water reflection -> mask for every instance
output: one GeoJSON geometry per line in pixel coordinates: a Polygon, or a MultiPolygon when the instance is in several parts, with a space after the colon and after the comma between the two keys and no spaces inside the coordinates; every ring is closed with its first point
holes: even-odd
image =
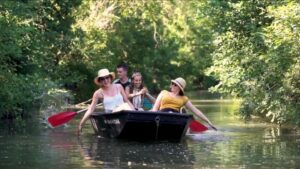
{"type": "Polygon", "coordinates": [[[124,166],[131,167],[137,167],[142,166],[146,167],[173,168],[176,166],[176,168],[192,168],[195,161],[193,153],[188,146],[186,142],[179,143],[159,142],[145,142],[147,143],[129,141],[123,140],[117,140],[102,138],[81,138],[77,141],[79,141],[80,147],[80,151],[86,161],[85,166],[95,167],[101,165],[105,168],[124,168],[124,166]]]}
{"type": "MultiPolygon", "coordinates": [[[[234,130],[230,129],[218,133],[216,137],[219,138],[223,138],[223,140],[215,140],[215,134],[212,138],[212,133],[206,133],[198,137],[203,141],[202,145],[211,147],[210,152],[203,153],[206,147],[203,147],[195,152],[196,160],[195,166],[200,166],[208,168],[299,168],[300,164],[296,162],[299,161],[300,147],[299,141],[297,141],[300,137],[299,133],[291,131],[290,129],[286,129],[275,127],[271,125],[269,126],[265,124],[264,126],[259,123],[257,126],[254,124],[250,124],[251,127],[244,125],[234,130]]],[[[199,146],[199,142],[194,141],[188,144],[191,146],[199,146]]]]}
{"type": "Polygon", "coordinates": [[[201,168],[287,168],[300,168],[300,131],[292,128],[285,128],[265,123],[257,120],[246,123],[238,118],[232,116],[238,107],[236,103],[218,102],[214,100],[214,102],[199,102],[199,108],[215,123],[219,130],[217,132],[211,131],[196,135],[189,135],[180,143],[156,142],[133,142],[133,141],[98,138],[94,135],[91,126],[86,125],[82,136],[78,137],[76,133],[79,117],[70,122],[68,126],[55,129],[50,129],[43,125],[38,121],[26,121],[19,123],[9,123],[0,122],[0,168],[6,169],[35,168],[51,169],[56,168],[65,169],[74,168],[85,169],[96,168],[173,168],[179,169],[192,168],[196,169],[201,168]]]}

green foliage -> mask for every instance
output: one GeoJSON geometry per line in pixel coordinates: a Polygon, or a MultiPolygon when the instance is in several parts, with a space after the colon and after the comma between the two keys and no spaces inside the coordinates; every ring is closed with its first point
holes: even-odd
{"type": "Polygon", "coordinates": [[[217,48],[213,54],[213,60],[214,64],[206,73],[213,75],[220,79],[220,83],[211,90],[234,94],[235,95],[244,99],[241,110],[243,116],[248,118],[252,114],[267,116],[273,122],[283,123],[289,121],[299,124],[299,73],[299,18],[297,14],[300,12],[299,4],[294,2],[281,2],[276,4],[272,4],[267,1],[255,1],[253,2],[238,1],[226,3],[229,9],[225,11],[226,16],[221,19],[229,22],[227,29],[223,29],[220,35],[215,41],[217,48]],[[240,24],[241,22],[247,24],[240,24]]]}
{"type": "Polygon", "coordinates": [[[0,52],[0,101],[0,117],[13,118],[21,116],[30,116],[29,112],[33,106],[39,104],[39,100],[35,100],[44,92],[54,87],[59,87],[62,82],[55,78],[59,72],[59,62],[66,53],[70,53],[68,47],[71,42],[69,36],[63,36],[69,34],[71,28],[72,18],[68,17],[69,11],[76,3],[73,1],[46,1],[5,1],[0,2],[0,52]]]}
{"type": "Polygon", "coordinates": [[[34,99],[52,88],[43,87],[43,82],[53,84],[54,87],[71,89],[79,101],[90,98],[96,87],[93,83],[93,79],[98,69],[106,67],[113,71],[119,62],[124,62],[130,64],[130,72],[138,70],[144,74],[146,84],[153,91],[158,91],[169,86],[170,79],[180,76],[184,76],[192,87],[192,82],[203,83],[199,80],[206,76],[202,73],[211,63],[210,55],[212,38],[209,26],[198,9],[202,5],[192,1],[187,3],[182,1],[139,1],[125,1],[121,0],[109,1],[82,0],[16,1],[3,0],[0,4],[0,24],[1,28],[0,37],[0,54],[1,72],[0,80],[2,89],[1,94],[2,105],[0,115],[27,114],[33,103],[39,103],[34,99]],[[22,97],[26,95],[26,100],[22,97]]]}
{"type": "Polygon", "coordinates": [[[236,0],[221,1],[217,0],[193,0],[189,1],[177,0],[149,0],[145,1],[135,0],[130,1],[120,0],[105,1],[87,0],[57,0],[13,1],[5,0],[0,2],[0,116],[12,116],[27,115],[32,105],[40,103],[41,96],[54,88],[62,88],[71,90],[78,102],[89,99],[96,87],[92,82],[99,68],[108,68],[113,72],[117,64],[124,62],[130,65],[130,73],[137,70],[143,72],[145,81],[151,91],[157,92],[168,87],[171,79],[182,75],[187,81],[189,89],[204,89],[216,84],[211,90],[230,94],[244,99],[240,113],[246,118],[254,114],[268,117],[271,121],[282,123],[289,121],[299,124],[300,75],[299,39],[299,3],[293,0],[279,1],[257,0],[250,1],[236,0]]]}
{"type": "Polygon", "coordinates": [[[111,70],[115,70],[115,65],[121,62],[129,63],[131,71],[139,70],[144,73],[146,83],[151,84],[150,89],[158,91],[168,87],[171,78],[179,76],[184,76],[191,83],[204,75],[204,69],[210,66],[211,62],[209,53],[212,49],[211,41],[212,37],[209,26],[204,24],[205,19],[202,19],[195,2],[171,1],[165,1],[161,4],[156,1],[97,1],[90,0],[83,3],[75,12],[77,22],[75,28],[82,30],[86,39],[77,44],[85,56],[84,60],[94,72],[102,67],[107,67],[111,70]]]}

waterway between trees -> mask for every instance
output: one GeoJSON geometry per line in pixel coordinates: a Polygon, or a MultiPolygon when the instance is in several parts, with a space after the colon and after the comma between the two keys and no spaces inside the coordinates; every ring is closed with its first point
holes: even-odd
{"type": "Polygon", "coordinates": [[[226,98],[224,99],[218,95],[213,95],[205,93],[193,93],[194,103],[205,113],[218,128],[218,131],[208,131],[204,133],[196,135],[187,135],[181,143],[157,142],[140,142],[100,138],[94,135],[90,125],[86,125],[84,129],[84,134],[79,137],[76,134],[76,128],[80,116],[76,119],[72,121],[66,126],[55,129],[48,128],[38,120],[31,120],[17,125],[4,122],[0,122],[0,169],[64,169],[77,168],[79,169],[90,168],[176,168],[180,169],[193,168],[273,168],[300,168],[300,132],[292,128],[280,128],[276,125],[266,123],[261,120],[253,120],[249,122],[245,122],[234,115],[238,108],[238,103],[226,98]]]}

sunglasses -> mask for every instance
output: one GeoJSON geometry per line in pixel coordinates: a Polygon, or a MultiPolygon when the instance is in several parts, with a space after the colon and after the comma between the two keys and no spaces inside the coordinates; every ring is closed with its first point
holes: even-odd
{"type": "Polygon", "coordinates": [[[178,86],[176,83],[172,82],[171,81],[171,85],[176,86],[178,86]]]}
{"type": "Polygon", "coordinates": [[[111,78],[109,77],[111,76],[106,76],[104,77],[99,77],[99,81],[103,81],[111,78]]]}

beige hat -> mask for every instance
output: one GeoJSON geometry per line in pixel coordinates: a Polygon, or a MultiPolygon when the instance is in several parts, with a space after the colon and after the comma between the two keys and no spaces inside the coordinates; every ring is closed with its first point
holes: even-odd
{"type": "Polygon", "coordinates": [[[100,85],[99,80],[99,78],[104,77],[109,75],[109,77],[110,75],[112,80],[113,80],[115,76],[113,72],[109,72],[109,70],[105,68],[106,69],[101,69],[98,71],[98,75],[99,76],[95,77],[94,82],[98,85],[100,85]]]}
{"type": "Polygon", "coordinates": [[[184,89],[186,85],[186,82],[183,78],[179,77],[174,80],[170,80],[174,83],[178,85],[176,86],[180,86],[179,87],[183,93],[184,91],[184,89]]]}

